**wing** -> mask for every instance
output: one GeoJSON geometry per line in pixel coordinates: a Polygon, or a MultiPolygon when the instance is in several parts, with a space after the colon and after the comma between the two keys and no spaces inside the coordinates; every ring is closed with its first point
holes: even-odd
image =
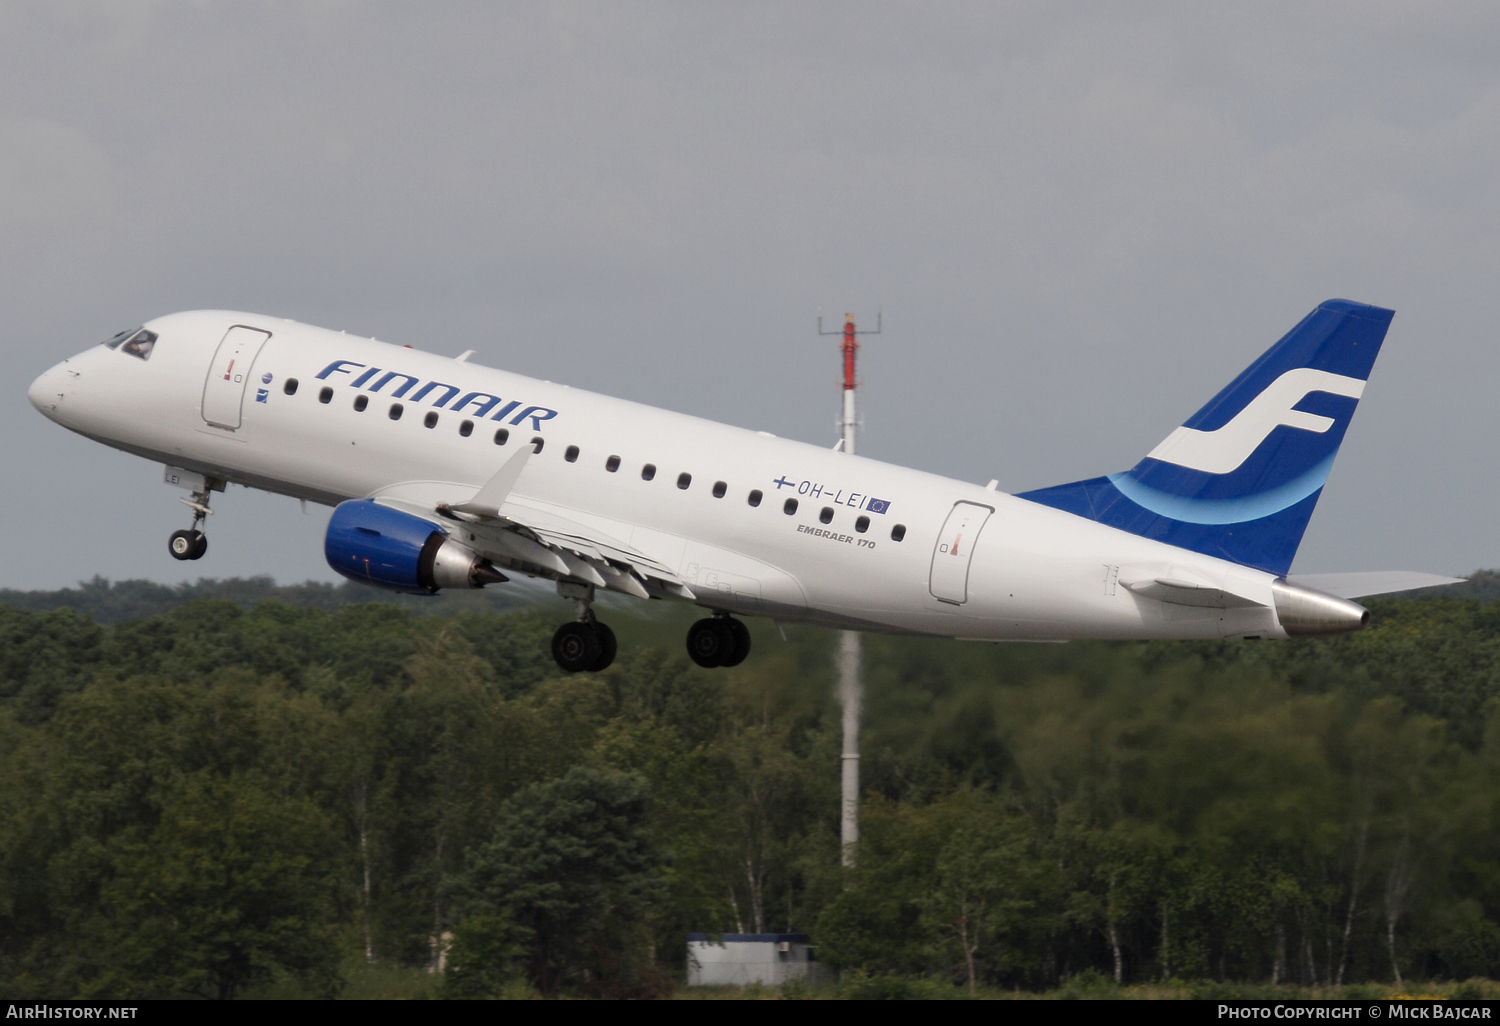
{"type": "Polygon", "coordinates": [[[586,584],[643,598],[695,598],[694,594],[668,565],[615,536],[630,533],[628,525],[584,524],[510,496],[533,450],[527,445],[506,461],[484,486],[465,500],[453,502],[473,486],[431,481],[403,482],[383,488],[371,496],[377,503],[428,519],[495,564],[552,580],[586,584]]]}

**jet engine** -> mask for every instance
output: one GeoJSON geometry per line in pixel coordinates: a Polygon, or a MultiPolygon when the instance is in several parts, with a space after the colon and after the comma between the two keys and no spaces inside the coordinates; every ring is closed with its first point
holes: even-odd
{"type": "Polygon", "coordinates": [[[1370,614],[1368,610],[1354,602],[1309,588],[1293,584],[1283,578],[1272,582],[1272,592],[1276,614],[1283,629],[1291,636],[1320,636],[1357,631],[1368,625],[1370,614]]]}
{"type": "Polygon", "coordinates": [[[508,580],[488,560],[449,537],[443,528],[425,519],[381,505],[369,498],[345,501],[336,508],[330,520],[325,539],[325,557],[332,568],[354,581],[402,592],[432,594],[443,588],[475,588],[508,580]]]}

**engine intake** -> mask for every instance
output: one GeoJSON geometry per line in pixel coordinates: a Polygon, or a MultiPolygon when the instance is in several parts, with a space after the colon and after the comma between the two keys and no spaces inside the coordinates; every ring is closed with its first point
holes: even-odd
{"type": "Polygon", "coordinates": [[[508,580],[486,559],[448,536],[444,529],[420,517],[392,509],[367,498],[340,503],[330,519],[325,539],[325,556],[330,566],[342,575],[359,582],[406,593],[432,594],[443,588],[476,588],[508,580]]]}
{"type": "Polygon", "coordinates": [[[1291,583],[1279,578],[1271,584],[1276,613],[1282,627],[1289,636],[1312,636],[1345,633],[1360,630],[1368,624],[1370,614],[1368,610],[1352,601],[1291,583]]]}

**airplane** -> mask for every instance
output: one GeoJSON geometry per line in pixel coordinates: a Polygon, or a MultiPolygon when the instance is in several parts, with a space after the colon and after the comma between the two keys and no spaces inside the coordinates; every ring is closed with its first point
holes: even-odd
{"type": "Polygon", "coordinates": [[[417,594],[497,585],[516,574],[551,580],[576,613],[554,635],[551,652],[563,672],[602,671],[616,658],[616,637],[592,609],[600,591],[693,603],[709,612],[687,631],[687,654],[703,668],[737,666],[750,651],[744,615],[854,630],[994,641],[1285,638],[1360,630],[1370,616],[1353,598],[1455,582],[1454,578],[1408,571],[1291,576],[1291,564],[1393,317],[1392,310],[1346,301],[1325,301],[1128,471],[1012,495],[980,485],[542,381],[431,353],[268,316],[226,311],[175,312],[126,331],[44,372],[29,388],[29,400],[43,415],[80,435],[164,465],[164,481],[190,491],[191,527],[171,534],[168,551],[178,560],[202,558],[211,496],[231,482],[330,506],[324,556],[338,574],[376,587],[417,594]]]}

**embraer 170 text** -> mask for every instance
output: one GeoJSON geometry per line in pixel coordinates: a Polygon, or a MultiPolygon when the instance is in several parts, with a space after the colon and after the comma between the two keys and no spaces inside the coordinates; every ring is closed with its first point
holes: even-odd
{"type": "Polygon", "coordinates": [[[210,495],[231,481],[332,506],[324,548],[331,567],[355,581],[407,593],[481,587],[506,581],[505,571],[553,580],[578,614],[554,636],[553,655],[565,671],[602,670],[615,657],[615,636],[592,612],[597,590],[693,602],[711,612],[688,632],[688,652],[700,666],[734,666],[748,654],[749,633],[734,613],[862,630],[990,640],[1277,638],[1358,630],[1370,615],[1351,598],[1450,582],[1431,574],[1392,572],[1288,577],[1291,563],[1390,324],[1392,311],[1345,301],[1326,301],[1129,471],[1012,496],[956,480],[506,373],[453,359],[270,317],[215,310],[164,316],[59,364],[33,382],[28,398],[46,417],[89,438],[166,465],[166,481],[191,491],[192,528],[172,534],[169,551],[178,559],[200,558],[210,495]]]}

